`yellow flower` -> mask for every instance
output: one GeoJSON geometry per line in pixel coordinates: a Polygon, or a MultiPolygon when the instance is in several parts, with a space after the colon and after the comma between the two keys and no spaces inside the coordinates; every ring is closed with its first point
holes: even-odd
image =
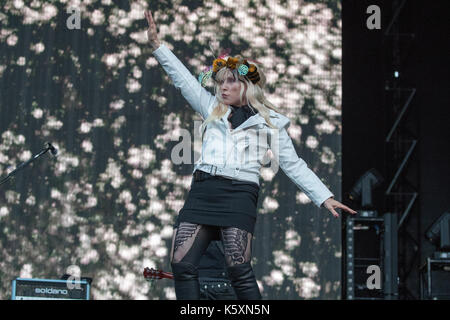
{"type": "Polygon", "coordinates": [[[231,69],[235,69],[237,64],[239,61],[239,59],[237,58],[229,57],[226,63],[227,67],[231,69]]]}
{"type": "Polygon", "coordinates": [[[226,65],[226,61],[223,59],[215,59],[213,62],[213,72],[215,73],[217,72],[226,65]]]}

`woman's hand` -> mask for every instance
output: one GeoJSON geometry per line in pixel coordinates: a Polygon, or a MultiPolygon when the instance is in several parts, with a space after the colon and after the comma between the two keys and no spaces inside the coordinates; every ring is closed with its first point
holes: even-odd
{"type": "Polygon", "coordinates": [[[337,217],[338,219],[339,215],[335,210],[337,208],[342,209],[352,214],[356,214],[357,212],[339,202],[330,197],[323,203],[323,206],[329,210],[333,215],[336,219],[337,217]]]}
{"type": "Polygon", "coordinates": [[[144,12],[146,18],[148,22],[149,28],[147,31],[148,40],[154,49],[157,49],[160,45],[160,44],[157,33],[157,29],[155,24],[150,10],[148,10],[144,12]]]}

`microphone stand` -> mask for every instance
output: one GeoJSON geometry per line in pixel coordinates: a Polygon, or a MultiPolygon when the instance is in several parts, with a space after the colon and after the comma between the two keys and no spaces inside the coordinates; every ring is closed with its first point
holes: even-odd
{"type": "Polygon", "coordinates": [[[52,150],[52,154],[56,154],[53,152],[54,148],[50,143],[46,143],[48,144],[48,147],[44,149],[34,156],[25,162],[22,163],[15,169],[11,172],[9,173],[7,177],[0,181],[0,186],[7,182],[7,181],[19,171],[41,156],[47,152],[47,151],[52,150]]]}

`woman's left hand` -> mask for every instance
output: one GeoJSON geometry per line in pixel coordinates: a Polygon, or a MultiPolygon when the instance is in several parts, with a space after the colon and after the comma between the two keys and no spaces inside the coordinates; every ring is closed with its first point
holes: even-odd
{"type": "Polygon", "coordinates": [[[350,208],[335,200],[331,197],[330,196],[323,204],[323,206],[329,210],[333,215],[336,219],[337,217],[338,219],[339,215],[335,210],[336,208],[345,210],[351,214],[356,214],[357,212],[350,208]]]}

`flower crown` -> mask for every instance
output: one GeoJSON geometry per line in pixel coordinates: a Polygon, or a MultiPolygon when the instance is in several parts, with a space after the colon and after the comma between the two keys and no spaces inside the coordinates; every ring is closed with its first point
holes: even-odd
{"type": "Polygon", "coordinates": [[[237,57],[230,57],[226,60],[223,58],[228,54],[223,54],[213,61],[213,64],[200,73],[198,80],[204,88],[208,80],[211,76],[214,80],[218,71],[225,67],[233,70],[237,69],[239,74],[248,78],[253,84],[257,84],[260,80],[260,77],[256,65],[250,63],[245,59],[237,57]]]}

